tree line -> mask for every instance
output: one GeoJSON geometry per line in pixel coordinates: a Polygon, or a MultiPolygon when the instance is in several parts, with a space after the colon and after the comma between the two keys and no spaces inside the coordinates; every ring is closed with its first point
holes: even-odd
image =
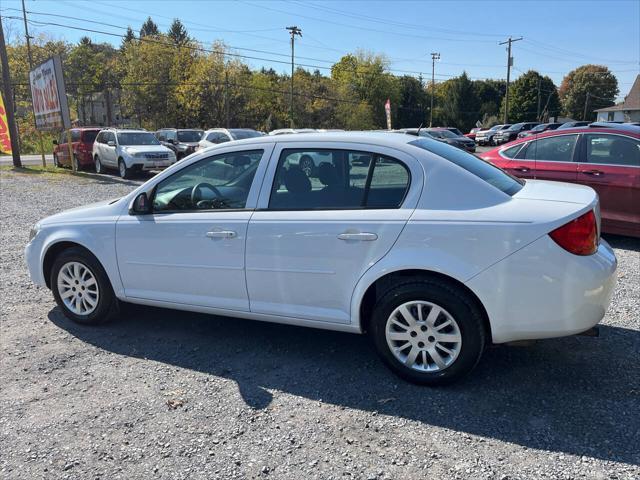
{"type": "MultiPolygon", "coordinates": [[[[136,35],[130,27],[118,47],[107,43],[96,43],[86,36],[74,44],[40,35],[31,41],[35,65],[55,54],[61,55],[72,118],[85,118],[92,94],[101,93],[107,102],[107,115],[113,119],[109,106],[117,104],[123,117],[129,118],[132,126],[154,129],[165,127],[245,127],[266,131],[289,126],[290,76],[270,68],[252,69],[243,57],[220,42],[205,46],[190,36],[182,23],[176,19],[167,32],[162,32],[149,17],[136,35]]],[[[467,131],[479,121],[486,126],[503,122],[505,81],[499,79],[473,80],[464,72],[459,76],[432,85],[420,77],[393,75],[386,56],[363,51],[358,51],[344,56],[332,66],[327,74],[299,67],[294,72],[295,89],[293,98],[295,126],[301,128],[386,129],[385,100],[391,99],[393,128],[425,126],[429,123],[431,96],[434,101],[434,125],[451,126],[467,131]]],[[[567,73],[559,89],[549,77],[532,70],[525,72],[510,85],[509,122],[543,120],[561,115],[576,119],[593,118],[593,109],[612,105],[618,93],[617,79],[605,66],[585,65],[567,73]]],[[[18,108],[22,147],[26,151],[37,150],[30,103],[26,46],[19,41],[8,44],[8,54],[16,104],[18,108]]]]}

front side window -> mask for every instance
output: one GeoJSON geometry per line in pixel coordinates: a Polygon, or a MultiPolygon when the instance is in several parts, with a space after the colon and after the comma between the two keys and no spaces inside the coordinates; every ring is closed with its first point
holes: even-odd
{"type": "Polygon", "coordinates": [[[386,156],[368,152],[330,149],[289,149],[281,151],[268,208],[279,210],[334,209],[349,209],[376,208],[380,209],[399,208],[409,187],[410,182],[409,172],[406,166],[397,160],[386,156]]]}
{"type": "Polygon", "coordinates": [[[158,213],[167,212],[237,209],[245,208],[246,202],[257,167],[263,154],[262,149],[243,152],[236,152],[213,156],[188,166],[159,183],[156,187],[153,202],[153,210],[158,213]]]}
{"type": "Polygon", "coordinates": [[[577,140],[577,135],[561,135],[557,136],[549,137],[530,142],[526,151],[526,159],[545,161],[572,162],[575,147],[577,140]]]}
{"type": "Polygon", "coordinates": [[[453,163],[476,176],[506,194],[512,196],[521,190],[525,182],[510,175],[501,169],[479,158],[460,149],[441,142],[422,139],[418,139],[407,144],[409,144],[431,152],[453,163]]]}
{"type": "Polygon", "coordinates": [[[212,143],[218,144],[223,143],[230,141],[230,140],[227,135],[221,132],[210,132],[206,138],[206,140],[212,143]]]}
{"type": "MultiPolygon", "coordinates": [[[[147,132],[119,132],[118,135],[118,144],[123,146],[136,145],[159,145],[160,143],[153,133],[147,132]]],[[[113,133],[110,134],[113,136],[113,133]]]]}
{"type": "Polygon", "coordinates": [[[587,163],[607,164],[629,166],[640,166],[640,141],[619,135],[595,134],[585,134],[586,146],[586,159],[587,163]]]}
{"type": "Polygon", "coordinates": [[[71,130],[71,141],[74,142],[78,142],[80,141],[81,133],[79,130],[71,130]]]}

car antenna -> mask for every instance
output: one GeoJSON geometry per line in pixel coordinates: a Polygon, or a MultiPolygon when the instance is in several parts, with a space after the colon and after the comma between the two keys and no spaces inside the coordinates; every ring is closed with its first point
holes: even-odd
{"type": "Polygon", "coordinates": [[[417,135],[418,137],[421,129],[422,129],[423,125],[423,123],[421,123],[417,131],[416,137],[417,135]]]}

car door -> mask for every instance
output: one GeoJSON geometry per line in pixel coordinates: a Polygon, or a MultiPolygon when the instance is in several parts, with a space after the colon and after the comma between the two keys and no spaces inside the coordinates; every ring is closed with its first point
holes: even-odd
{"type": "MultiPolygon", "coordinates": [[[[574,161],[574,157],[576,153],[578,141],[578,134],[567,134],[563,135],[556,135],[535,139],[528,142],[526,150],[522,154],[533,168],[533,178],[537,179],[570,182],[575,182],[577,175],[577,165],[574,161]]],[[[521,155],[520,151],[517,156],[521,155]]]]}
{"type": "Polygon", "coordinates": [[[520,178],[528,178],[533,179],[535,174],[535,161],[531,159],[526,159],[526,153],[529,143],[520,143],[512,146],[503,147],[499,152],[500,158],[495,161],[496,165],[511,173],[511,174],[520,178]]]}
{"type": "Polygon", "coordinates": [[[603,226],[604,230],[620,233],[628,233],[640,235],[640,141],[631,137],[617,134],[597,133],[584,133],[583,138],[583,144],[578,164],[578,182],[590,186],[595,189],[600,198],[600,204],[603,226]]]}
{"type": "Polygon", "coordinates": [[[260,196],[259,208],[251,218],[247,239],[247,282],[251,311],[256,313],[338,323],[349,323],[351,297],[358,279],[390,250],[413,211],[422,187],[423,171],[415,159],[394,149],[376,148],[358,144],[320,143],[290,143],[277,143],[260,196]],[[305,155],[326,158],[314,173],[308,176],[298,164],[298,159],[305,155]],[[361,159],[367,155],[373,160],[364,165],[361,159]]]}
{"type": "Polygon", "coordinates": [[[119,268],[125,295],[131,298],[236,311],[249,311],[249,305],[245,277],[245,245],[248,221],[255,207],[260,184],[271,147],[250,148],[245,145],[244,149],[235,149],[213,155],[188,165],[160,181],[154,188],[151,200],[154,212],[146,215],[125,215],[118,220],[116,230],[116,245],[119,268]]]}
{"type": "Polygon", "coordinates": [[[67,132],[63,131],[60,136],[58,144],[57,153],[58,160],[61,165],[70,165],[68,149],[67,132]]]}

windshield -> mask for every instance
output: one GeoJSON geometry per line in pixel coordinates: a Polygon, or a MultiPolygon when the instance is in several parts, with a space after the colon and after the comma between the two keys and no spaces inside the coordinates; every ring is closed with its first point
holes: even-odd
{"type": "Polygon", "coordinates": [[[428,131],[428,133],[435,137],[440,138],[457,138],[458,136],[448,130],[439,130],[433,131],[432,130],[428,131]]]}
{"type": "Polygon", "coordinates": [[[510,175],[501,169],[479,158],[464,151],[441,142],[432,141],[424,139],[418,139],[408,143],[428,151],[440,156],[464,169],[480,178],[489,184],[506,194],[512,196],[523,188],[524,182],[510,175]]]}
{"type": "Polygon", "coordinates": [[[202,138],[203,132],[198,130],[179,130],[177,134],[178,141],[183,142],[198,142],[202,138]]]}
{"type": "Polygon", "coordinates": [[[262,136],[263,135],[259,132],[252,130],[229,130],[230,133],[235,140],[239,140],[244,139],[258,137],[262,136]]]}
{"type": "Polygon", "coordinates": [[[149,132],[122,132],[117,134],[118,136],[118,141],[119,145],[129,146],[132,145],[160,145],[160,143],[155,136],[155,135],[149,132]]]}

